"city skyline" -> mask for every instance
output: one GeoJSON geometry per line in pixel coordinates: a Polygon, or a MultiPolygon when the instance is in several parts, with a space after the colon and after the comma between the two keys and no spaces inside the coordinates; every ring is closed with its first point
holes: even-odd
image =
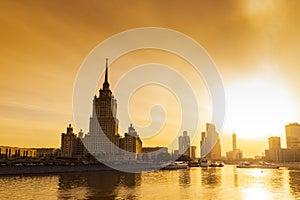
{"type": "MultiPolygon", "coordinates": [[[[291,1],[288,5],[281,1],[266,1],[260,5],[249,1],[244,2],[234,1],[229,3],[197,2],[184,3],[176,0],[171,4],[160,2],[159,6],[154,2],[139,2],[135,1],[131,4],[116,2],[93,2],[98,5],[93,9],[80,0],[70,7],[66,1],[61,3],[39,2],[33,6],[20,2],[2,2],[0,23],[4,30],[1,34],[0,63],[2,69],[0,87],[2,92],[0,122],[2,145],[29,147],[60,147],[60,134],[65,130],[65,124],[73,123],[72,108],[72,95],[74,80],[83,60],[96,45],[112,35],[133,28],[150,26],[170,28],[181,32],[193,38],[205,48],[216,64],[223,79],[227,103],[227,109],[221,143],[223,154],[231,148],[231,135],[234,130],[239,137],[238,148],[242,148],[245,157],[261,154],[268,147],[267,139],[272,136],[281,136],[281,145],[285,147],[285,125],[300,121],[300,104],[299,86],[298,76],[300,63],[297,56],[299,49],[298,37],[300,30],[298,23],[299,15],[297,11],[299,1],[291,1]],[[134,9],[140,17],[132,18],[130,14],[134,9]],[[181,17],[177,17],[178,12],[182,13],[181,17]]],[[[132,52],[111,63],[111,86],[112,90],[122,75],[135,66],[151,62],[163,63],[179,71],[193,87],[199,103],[199,113],[203,114],[196,140],[190,144],[199,147],[200,134],[205,128],[205,123],[210,121],[210,98],[202,79],[194,76],[194,71],[185,60],[169,53],[153,50],[132,52]]],[[[143,98],[146,92],[151,97],[154,91],[161,94],[160,103],[171,102],[167,106],[167,117],[170,121],[162,131],[163,135],[185,131],[178,129],[178,109],[168,110],[178,106],[176,99],[162,89],[150,85],[145,91],[136,91],[134,105],[139,107],[140,112],[131,108],[133,124],[144,126],[150,122],[148,115],[151,102],[143,98]]],[[[166,142],[166,138],[162,136],[156,140],[145,145],[157,144],[162,147],[166,142]]],[[[120,124],[121,133],[125,132],[130,120],[117,116],[125,124],[120,124]]],[[[83,128],[85,133],[89,130],[85,127],[77,127],[77,131],[83,128]]],[[[101,85],[104,76],[98,81],[101,85]]],[[[99,66],[104,63],[99,60],[99,66]]]]}
{"type": "MultiPolygon", "coordinates": [[[[115,156],[121,153],[120,149],[126,150],[123,153],[123,159],[132,159],[134,160],[138,158],[138,154],[142,154],[142,141],[131,123],[123,137],[118,133],[119,121],[117,118],[117,100],[110,88],[108,68],[109,64],[108,58],[106,58],[105,65],[105,72],[103,84],[99,88],[99,96],[95,95],[92,102],[92,111],[89,120],[89,131],[85,135],[81,128],[77,137],[72,128],[70,123],[66,132],[61,134],[61,156],[66,157],[84,156],[89,153],[95,156],[106,155],[111,159],[115,156]],[[125,152],[134,154],[128,155],[125,152]]],[[[197,157],[199,158],[222,159],[220,140],[220,135],[216,130],[215,124],[206,123],[206,132],[201,132],[200,150],[200,154],[196,153],[196,145],[191,148],[190,137],[187,131],[183,131],[183,136],[178,135],[178,148],[173,146],[170,153],[173,154],[176,150],[179,155],[191,157],[193,150],[193,158],[197,157]]],[[[296,160],[295,153],[299,149],[300,143],[299,134],[300,124],[296,123],[285,124],[286,142],[287,150],[284,150],[291,155],[285,156],[280,152],[280,159],[278,151],[281,150],[281,138],[277,136],[268,137],[268,146],[270,148],[265,150],[267,160],[276,161],[285,159],[285,157],[290,160],[296,160]]],[[[243,160],[243,153],[237,146],[236,134],[233,131],[232,138],[232,151],[226,152],[226,156],[222,157],[230,160],[243,160]]],[[[6,151],[6,156],[20,156],[20,147],[15,147],[3,146],[6,151]],[[9,151],[16,149],[14,155],[9,151]]],[[[255,157],[264,158],[264,154],[260,155],[255,155],[255,157]]],[[[156,146],[156,148],[170,148],[164,146],[162,147],[156,146]]],[[[115,160],[120,158],[114,157],[115,160]]]]}

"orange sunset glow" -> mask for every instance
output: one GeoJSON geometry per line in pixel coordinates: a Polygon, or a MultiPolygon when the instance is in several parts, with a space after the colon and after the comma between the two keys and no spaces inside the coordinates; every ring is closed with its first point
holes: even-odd
{"type": "MultiPolygon", "coordinates": [[[[0,64],[1,68],[0,79],[0,131],[1,145],[28,147],[60,147],[60,136],[70,122],[74,124],[72,103],[73,87],[80,67],[88,55],[97,45],[113,35],[130,29],[146,27],[160,27],[175,30],[192,38],[206,50],[216,65],[223,82],[226,99],[226,114],[221,132],[222,155],[231,148],[231,135],[235,130],[238,140],[238,148],[242,149],[246,158],[261,155],[268,146],[268,137],[280,135],[282,144],[285,148],[285,125],[294,122],[300,122],[300,96],[299,89],[300,61],[299,57],[300,47],[300,24],[299,1],[267,0],[262,2],[249,0],[243,1],[234,0],[228,1],[139,1],[135,0],[123,1],[63,1],[4,1],[0,3],[0,64]]],[[[170,52],[152,49],[146,49],[129,52],[109,64],[109,80],[112,92],[123,75],[136,67],[149,63],[158,63],[168,66],[181,75],[193,89],[198,104],[199,124],[198,130],[189,130],[187,124],[180,128],[181,115],[180,103],[174,94],[166,89],[157,85],[148,85],[133,92],[128,102],[131,120],[125,116],[122,109],[117,110],[120,123],[120,135],[125,132],[130,122],[141,127],[146,127],[154,121],[165,122],[158,134],[148,139],[143,139],[145,146],[164,146],[179,132],[186,131],[199,133],[192,143],[199,148],[200,133],[205,130],[205,124],[211,120],[212,105],[211,98],[204,79],[199,75],[188,61],[170,52]],[[151,118],[151,108],[157,104],[163,106],[164,118],[160,118],[161,111],[154,113],[155,119],[151,118]]],[[[76,133],[81,129],[87,134],[88,130],[88,117],[81,127],[76,127],[76,133]]],[[[99,80],[96,95],[103,82],[103,75],[99,80]]],[[[105,60],[99,60],[99,66],[105,66],[105,60]]],[[[180,87],[180,84],[173,81],[174,87],[180,87]]],[[[119,100],[123,97],[115,96],[119,100]]]]}

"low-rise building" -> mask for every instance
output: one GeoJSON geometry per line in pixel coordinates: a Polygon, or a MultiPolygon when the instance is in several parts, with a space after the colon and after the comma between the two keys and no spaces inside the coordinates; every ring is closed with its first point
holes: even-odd
{"type": "MultiPolygon", "coordinates": [[[[268,139],[269,145],[269,149],[265,150],[265,160],[269,162],[300,162],[300,146],[298,149],[295,145],[293,146],[290,145],[290,148],[281,148],[281,146],[280,137],[271,137],[269,138],[268,139]]],[[[292,124],[293,126],[295,125],[293,124],[292,124]]]]}
{"type": "Polygon", "coordinates": [[[271,149],[265,150],[265,160],[269,162],[300,162],[300,149],[292,148],[293,149],[288,149],[282,148],[284,149],[271,149]]]}
{"type": "Polygon", "coordinates": [[[37,150],[33,148],[24,148],[16,147],[4,146],[0,146],[0,153],[2,157],[9,158],[17,158],[26,157],[30,157],[34,158],[37,157],[37,150]]]}
{"type": "Polygon", "coordinates": [[[52,157],[57,155],[58,149],[54,148],[35,148],[37,156],[36,154],[36,157],[41,158],[41,157],[45,157],[47,158],[52,157]]]}
{"type": "Polygon", "coordinates": [[[168,148],[166,147],[143,147],[142,150],[142,158],[143,160],[147,160],[156,161],[159,156],[159,155],[163,155],[163,154],[167,155],[168,153],[168,148]]]}

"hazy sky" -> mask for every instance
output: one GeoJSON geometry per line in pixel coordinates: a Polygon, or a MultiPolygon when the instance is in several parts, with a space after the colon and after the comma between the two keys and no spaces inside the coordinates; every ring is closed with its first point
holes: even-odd
{"type": "MultiPolygon", "coordinates": [[[[1,145],[36,147],[60,147],[60,134],[64,132],[68,123],[73,123],[72,108],[72,95],[75,78],[82,62],[92,49],[101,42],[112,35],[129,29],[148,26],[169,28],[183,33],[193,38],[205,48],[216,64],[223,79],[227,101],[227,109],[222,138],[222,155],[231,148],[230,134],[235,130],[238,138],[238,147],[242,149],[247,157],[262,153],[267,146],[267,137],[274,135],[280,136],[285,147],[284,124],[300,121],[299,91],[300,85],[299,77],[300,29],[300,2],[296,0],[233,1],[125,1],[39,1],[30,0],[11,1],[0,1],[0,64],[1,68],[0,81],[0,130],[1,145]]],[[[155,57],[158,53],[137,52],[137,55],[128,55],[127,60],[132,56],[140,55],[141,60],[145,57],[164,61],[155,57]]],[[[112,75],[119,72],[113,65],[122,65],[121,59],[112,64],[112,75]]],[[[111,78],[112,86],[117,80],[111,78]]],[[[184,74],[185,68],[179,67],[184,74]]],[[[165,57],[164,62],[169,63],[165,57]]],[[[126,60],[126,54],[122,60],[126,60]]],[[[203,127],[205,122],[201,121],[203,127]]]]}

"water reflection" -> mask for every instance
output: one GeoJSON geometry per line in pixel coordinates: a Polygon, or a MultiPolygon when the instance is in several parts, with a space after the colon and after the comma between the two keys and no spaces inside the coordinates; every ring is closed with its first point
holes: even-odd
{"type": "Polygon", "coordinates": [[[284,182],[285,174],[283,170],[269,170],[267,175],[269,178],[268,182],[269,181],[268,185],[276,189],[279,189],[283,187],[284,186],[284,182]]]}
{"type": "Polygon", "coordinates": [[[126,173],[115,171],[109,171],[107,172],[87,172],[80,174],[63,174],[59,176],[59,198],[62,199],[76,198],[77,199],[86,199],[87,196],[89,200],[90,199],[116,199],[119,195],[120,191],[124,188],[130,188],[140,185],[141,179],[141,174],[136,174],[126,173]],[[81,194],[82,198],[78,197],[78,194],[81,194]]]}
{"type": "Polygon", "coordinates": [[[133,174],[114,171],[98,172],[69,173],[49,176],[45,175],[33,176],[25,176],[21,179],[18,177],[0,177],[0,199],[14,199],[18,200],[27,199],[106,199],[110,200],[129,199],[232,199],[300,199],[300,170],[290,170],[285,168],[281,170],[271,169],[238,169],[233,166],[226,166],[222,168],[193,168],[188,170],[158,171],[137,174],[133,174]]]}
{"type": "Polygon", "coordinates": [[[241,189],[241,196],[245,199],[253,199],[257,198],[264,199],[289,199],[290,197],[288,190],[287,177],[288,176],[287,171],[283,170],[271,169],[238,169],[238,180],[237,187],[241,189]]]}
{"type": "Polygon", "coordinates": [[[202,184],[206,186],[213,187],[215,187],[219,185],[221,181],[222,176],[221,173],[222,168],[202,168],[201,172],[202,178],[202,184]]]}
{"type": "Polygon", "coordinates": [[[300,199],[300,171],[298,170],[290,170],[289,173],[289,180],[290,190],[291,194],[295,197],[299,197],[300,199]]]}
{"type": "Polygon", "coordinates": [[[188,187],[190,185],[191,181],[190,173],[189,170],[180,170],[179,173],[179,177],[178,175],[179,181],[179,185],[184,187],[188,187]]]}
{"type": "Polygon", "coordinates": [[[140,186],[141,182],[141,174],[139,173],[121,173],[120,175],[120,179],[119,183],[128,187],[131,187],[140,186]]]}
{"type": "Polygon", "coordinates": [[[233,175],[233,179],[234,187],[237,188],[238,186],[238,175],[237,168],[234,168],[233,175]]]}

